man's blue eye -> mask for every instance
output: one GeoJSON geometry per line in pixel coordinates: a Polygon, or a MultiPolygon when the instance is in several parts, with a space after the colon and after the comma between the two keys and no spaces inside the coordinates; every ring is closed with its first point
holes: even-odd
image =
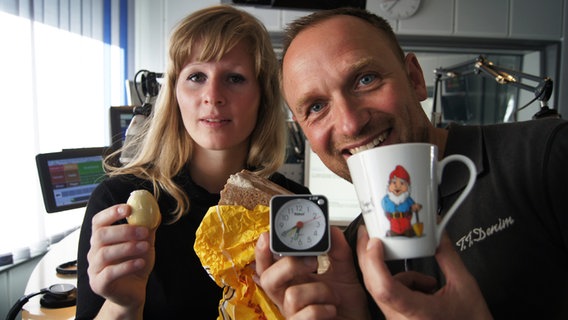
{"type": "Polygon", "coordinates": [[[313,104],[310,108],[310,112],[314,112],[316,113],[322,110],[324,106],[323,105],[318,103],[319,104],[313,104]]]}
{"type": "Polygon", "coordinates": [[[361,84],[365,85],[370,83],[375,80],[376,76],[374,75],[366,75],[362,77],[361,76],[360,80],[359,80],[361,84]]]}

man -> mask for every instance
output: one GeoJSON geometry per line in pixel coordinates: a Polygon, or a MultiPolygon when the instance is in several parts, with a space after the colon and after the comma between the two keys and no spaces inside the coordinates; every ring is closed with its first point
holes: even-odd
{"type": "MultiPolygon", "coordinates": [[[[450,221],[435,257],[385,263],[380,239],[369,239],[360,215],[343,234],[337,229],[332,229],[332,247],[329,253],[330,267],[325,273],[317,274],[317,258],[284,257],[276,260],[270,252],[266,233],[259,238],[256,250],[256,268],[261,286],[286,317],[294,319],[365,319],[378,317],[416,319],[525,318],[554,319],[568,316],[568,215],[564,202],[568,189],[568,122],[560,120],[540,120],[489,126],[452,126],[447,129],[433,127],[418,102],[427,98],[423,73],[415,56],[411,52],[405,56],[386,21],[365,11],[353,9],[317,12],[292,23],[287,31],[282,66],[282,84],[286,101],[309,141],[312,149],[330,170],[349,181],[350,177],[346,161],[353,153],[370,148],[405,142],[428,142],[438,145],[440,159],[451,154],[463,154],[473,159],[478,171],[476,185],[450,221]]],[[[440,191],[441,215],[451,205],[466,183],[449,167],[443,177],[440,191]]]]}

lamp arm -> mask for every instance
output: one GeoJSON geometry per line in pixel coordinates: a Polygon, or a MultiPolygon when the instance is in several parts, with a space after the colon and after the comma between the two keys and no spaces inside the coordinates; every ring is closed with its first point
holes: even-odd
{"type": "MultiPolygon", "coordinates": [[[[552,94],[553,88],[553,82],[551,78],[547,77],[541,77],[514,70],[494,65],[494,64],[481,55],[474,59],[445,68],[440,67],[434,70],[436,84],[435,95],[437,95],[438,86],[440,82],[455,78],[466,76],[472,74],[481,74],[492,78],[500,84],[508,84],[534,93],[535,97],[532,101],[539,100],[541,107],[539,112],[533,116],[533,119],[548,117],[553,117],[560,118],[560,115],[554,109],[550,109],[547,104],[552,94]],[[535,87],[519,81],[522,78],[526,78],[538,83],[535,87]]],[[[433,109],[433,119],[441,118],[434,104],[433,109]]]]}
{"type": "Polygon", "coordinates": [[[475,68],[477,72],[481,72],[491,77],[500,84],[508,84],[534,93],[535,97],[545,105],[551,96],[553,88],[553,82],[551,78],[547,77],[541,77],[514,70],[509,69],[495,65],[482,56],[481,56],[476,59],[475,68]],[[535,87],[518,81],[522,78],[526,78],[534,81],[538,83],[535,87]]]}

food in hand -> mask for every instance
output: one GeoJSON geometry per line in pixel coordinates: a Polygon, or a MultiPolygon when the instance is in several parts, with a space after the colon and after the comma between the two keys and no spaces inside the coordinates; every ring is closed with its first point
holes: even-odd
{"type": "Polygon", "coordinates": [[[223,295],[219,303],[219,319],[270,319],[278,320],[285,319],[275,305],[253,279],[254,272],[250,265],[255,259],[255,245],[260,235],[269,230],[269,207],[272,196],[279,194],[291,194],[291,192],[267,179],[245,170],[230,176],[220,194],[220,200],[217,206],[210,207],[196,232],[196,239],[194,245],[194,250],[205,269],[219,286],[223,288],[223,295]]]}
{"type": "Polygon", "coordinates": [[[219,205],[240,205],[252,211],[257,205],[269,206],[272,196],[282,194],[292,194],[290,191],[280,186],[265,178],[259,176],[247,170],[243,170],[230,176],[220,194],[220,198],[219,205]]]}
{"type": "Polygon", "coordinates": [[[151,229],[157,228],[161,221],[161,213],[157,202],[154,196],[148,191],[143,189],[132,191],[126,203],[131,207],[131,215],[126,218],[129,224],[141,226],[145,226],[151,229]]]}

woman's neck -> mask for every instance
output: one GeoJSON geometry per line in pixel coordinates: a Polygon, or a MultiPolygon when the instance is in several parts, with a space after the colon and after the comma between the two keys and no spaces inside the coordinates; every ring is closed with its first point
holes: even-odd
{"type": "Polygon", "coordinates": [[[194,150],[190,166],[190,173],[193,180],[196,184],[202,187],[211,193],[220,193],[230,175],[235,173],[245,168],[246,162],[247,150],[240,151],[214,150],[209,150],[201,149],[197,147],[194,150]]]}

